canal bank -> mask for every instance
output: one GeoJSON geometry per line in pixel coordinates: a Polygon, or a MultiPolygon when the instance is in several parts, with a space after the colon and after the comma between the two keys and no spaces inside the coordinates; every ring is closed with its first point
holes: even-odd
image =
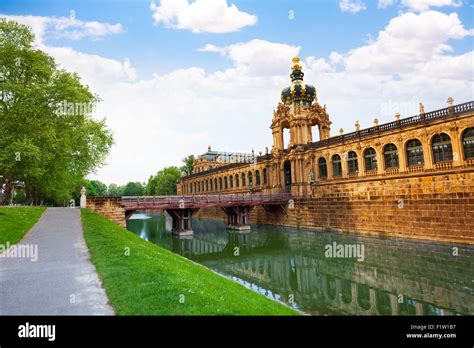
{"type": "Polygon", "coordinates": [[[166,221],[164,215],[147,213],[148,218],[129,219],[126,227],[142,238],[199,263],[262,294],[314,315],[465,315],[474,313],[474,305],[471,294],[474,274],[469,262],[474,256],[474,250],[471,246],[421,241],[399,238],[381,238],[342,233],[326,232],[315,233],[310,231],[268,225],[262,226],[253,225],[250,233],[243,234],[225,230],[225,222],[194,219],[194,236],[185,238],[173,237],[170,231],[166,231],[166,221]],[[327,256],[327,245],[363,246],[364,258],[355,255],[327,256]]]}
{"type": "Polygon", "coordinates": [[[221,276],[204,267],[151,243],[120,227],[98,214],[82,208],[82,219],[85,238],[98,273],[112,305],[118,315],[295,315],[300,314],[288,307],[271,300],[221,276]]]}

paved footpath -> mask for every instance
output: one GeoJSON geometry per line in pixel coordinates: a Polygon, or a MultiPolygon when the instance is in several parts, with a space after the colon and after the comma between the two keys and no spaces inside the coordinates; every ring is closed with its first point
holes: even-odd
{"type": "Polygon", "coordinates": [[[113,315],[114,311],[111,306],[107,304],[108,300],[95,269],[90,260],[90,255],[84,240],[79,209],[65,208],[48,208],[37,223],[22,241],[18,245],[37,246],[37,262],[32,262],[30,258],[0,258],[0,315],[113,315]]]}

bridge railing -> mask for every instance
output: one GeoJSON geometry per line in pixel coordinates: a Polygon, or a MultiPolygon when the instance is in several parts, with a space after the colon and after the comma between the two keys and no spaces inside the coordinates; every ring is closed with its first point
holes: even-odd
{"type": "Polygon", "coordinates": [[[164,196],[122,196],[122,204],[127,206],[130,205],[155,205],[159,206],[166,205],[174,205],[182,203],[230,203],[257,203],[274,202],[283,202],[288,200],[291,198],[291,194],[287,193],[281,194],[236,194],[214,195],[186,195],[164,196]]]}

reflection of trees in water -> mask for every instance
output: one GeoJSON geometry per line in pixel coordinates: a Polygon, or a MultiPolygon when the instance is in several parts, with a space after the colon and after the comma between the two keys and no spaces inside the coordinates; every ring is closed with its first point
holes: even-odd
{"type": "Polygon", "coordinates": [[[378,290],[377,292],[376,290],[376,299],[377,309],[380,315],[391,315],[392,311],[390,303],[390,297],[388,292],[382,290],[378,290]]]}
{"type": "Polygon", "coordinates": [[[357,300],[360,307],[365,310],[369,310],[370,306],[370,296],[369,287],[366,285],[362,284],[358,284],[358,295],[357,300]]]}
{"type": "MultiPolygon", "coordinates": [[[[407,299],[403,299],[403,301],[402,302],[398,302],[398,306],[400,315],[415,315],[416,313],[416,301],[408,298],[407,299]]],[[[428,315],[426,310],[424,314],[428,315]]]]}
{"type": "Polygon", "coordinates": [[[312,313],[329,314],[364,314],[403,315],[428,314],[473,313],[474,307],[470,293],[472,270],[468,265],[468,260],[473,254],[472,248],[460,246],[460,256],[454,259],[451,254],[452,246],[394,239],[382,239],[334,233],[318,233],[273,226],[257,226],[249,233],[226,232],[224,222],[193,220],[194,236],[188,239],[171,238],[171,234],[164,231],[164,219],[160,219],[162,225],[148,225],[152,220],[142,221],[141,229],[150,230],[149,239],[182,255],[195,260],[224,274],[231,275],[280,295],[285,299],[292,294],[299,307],[312,313]],[[329,259],[324,256],[324,246],[335,241],[339,244],[365,244],[365,262],[359,262],[349,258],[329,259]],[[420,291],[428,287],[436,288],[436,296],[420,291]],[[236,246],[239,250],[239,256],[234,256],[236,246]],[[399,295],[403,295],[403,301],[397,301],[399,295]]]}

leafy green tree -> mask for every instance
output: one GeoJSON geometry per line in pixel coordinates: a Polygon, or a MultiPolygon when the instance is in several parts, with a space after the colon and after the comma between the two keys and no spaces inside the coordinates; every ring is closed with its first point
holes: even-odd
{"type": "Polygon", "coordinates": [[[125,185],[123,192],[123,196],[141,196],[145,194],[145,188],[143,184],[139,182],[130,182],[125,185]]]}
{"type": "Polygon", "coordinates": [[[180,180],[181,176],[180,170],[176,167],[166,167],[158,172],[155,178],[156,182],[156,195],[175,195],[177,192],[177,182],[180,180]]]}
{"type": "Polygon", "coordinates": [[[148,180],[147,184],[145,188],[145,194],[148,195],[156,195],[157,191],[156,188],[157,186],[156,177],[151,175],[148,180]]]}
{"type": "Polygon", "coordinates": [[[108,186],[107,193],[108,196],[122,196],[123,194],[123,187],[121,187],[113,183],[108,186]]]}
{"type": "Polygon", "coordinates": [[[3,204],[9,201],[14,183],[18,181],[24,183],[26,203],[42,204],[47,203],[61,204],[72,197],[83,182],[85,176],[103,164],[113,142],[112,135],[105,125],[105,120],[96,121],[90,116],[99,98],[91,92],[87,86],[82,85],[78,76],[57,68],[53,58],[32,46],[34,37],[29,28],[16,22],[0,19],[0,185],[4,186],[3,204]]]}
{"type": "Polygon", "coordinates": [[[107,185],[97,180],[93,180],[89,181],[86,187],[88,196],[106,196],[107,194],[107,185]]]}
{"type": "Polygon", "coordinates": [[[182,159],[183,164],[180,168],[181,172],[186,173],[184,174],[188,175],[192,174],[193,168],[193,166],[195,159],[194,155],[189,155],[182,159]]]}

